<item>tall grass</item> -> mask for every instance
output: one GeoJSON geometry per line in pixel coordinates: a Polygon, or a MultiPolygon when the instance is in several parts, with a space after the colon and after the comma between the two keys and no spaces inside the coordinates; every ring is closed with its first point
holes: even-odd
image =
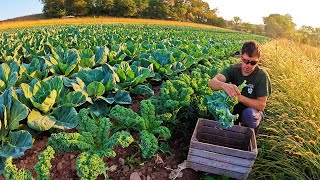
{"type": "Polygon", "coordinates": [[[320,179],[320,80],[320,49],[304,46],[283,40],[276,40],[263,45],[262,51],[264,52],[262,58],[263,64],[267,69],[271,78],[273,89],[272,95],[270,96],[266,110],[266,118],[261,127],[261,132],[257,137],[259,154],[252,171],[250,175],[250,179],[299,179],[303,180],[320,179]]]}

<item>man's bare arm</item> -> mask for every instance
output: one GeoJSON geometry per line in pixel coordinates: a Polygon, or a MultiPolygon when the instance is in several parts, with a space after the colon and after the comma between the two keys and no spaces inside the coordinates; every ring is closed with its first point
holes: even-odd
{"type": "Polygon", "coordinates": [[[240,91],[239,91],[237,86],[233,84],[225,83],[226,81],[226,77],[224,75],[220,74],[219,74],[214,77],[214,78],[209,81],[208,86],[213,90],[223,90],[232,98],[236,97],[236,96],[240,95],[240,91]]]}
{"type": "Polygon", "coordinates": [[[246,106],[250,108],[251,108],[255,109],[259,111],[263,111],[266,106],[267,98],[267,96],[261,97],[256,98],[258,99],[251,99],[242,95],[238,95],[238,101],[245,105],[246,106]]]}

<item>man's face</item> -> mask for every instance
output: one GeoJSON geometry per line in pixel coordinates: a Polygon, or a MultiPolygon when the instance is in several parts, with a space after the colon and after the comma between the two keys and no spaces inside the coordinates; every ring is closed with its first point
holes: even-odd
{"type": "Polygon", "coordinates": [[[242,61],[242,73],[243,71],[244,75],[248,75],[252,73],[257,65],[259,59],[257,58],[259,57],[250,57],[245,53],[240,56],[240,57],[242,61]]]}

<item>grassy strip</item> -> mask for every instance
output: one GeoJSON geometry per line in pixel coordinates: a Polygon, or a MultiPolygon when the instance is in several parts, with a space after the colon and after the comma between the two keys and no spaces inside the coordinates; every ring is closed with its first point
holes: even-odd
{"type": "Polygon", "coordinates": [[[273,92],[268,101],[266,112],[266,118],[261,128],[261,134],[258,135],[259,154],[252,171],[250,175],[250,179],[320,179],[320,83],[319,79],[320,75],[320,49],[300,45],[283,40],[269,42],[263,46],[263,63],[268,70],[271,77],[273,88],[273,92]]]}
{"type": "Polygon", "coordinates": [[[58,18],[54,19],[38,20],[34,20],[10,21],[0,22],[0,30],[12,29],[29,27],[48,26],[54,25],[81,24],[135,24],[157,24],[161,25],[184,26],[192,27],[209,28],[220,28],[214,26],[189,22],[181,22],[165,20],[146,19],[128,18],[101,17],[96,18],[94,17],[87,17],[85,18],[74,18],[64,19],[58,18]]]}

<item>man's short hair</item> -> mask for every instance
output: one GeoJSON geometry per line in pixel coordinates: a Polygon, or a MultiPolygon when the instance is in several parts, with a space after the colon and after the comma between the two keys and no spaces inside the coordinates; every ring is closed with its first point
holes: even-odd
{"type": "Polygon", "coordinates": [[[250,57],[256,57],[260,58],[260,51],[259,44],[256,42],[252,40],[252,41],[245,42],[242,47],[242,51],[241,54],[245,54],[245,53],[250,57]]]}

